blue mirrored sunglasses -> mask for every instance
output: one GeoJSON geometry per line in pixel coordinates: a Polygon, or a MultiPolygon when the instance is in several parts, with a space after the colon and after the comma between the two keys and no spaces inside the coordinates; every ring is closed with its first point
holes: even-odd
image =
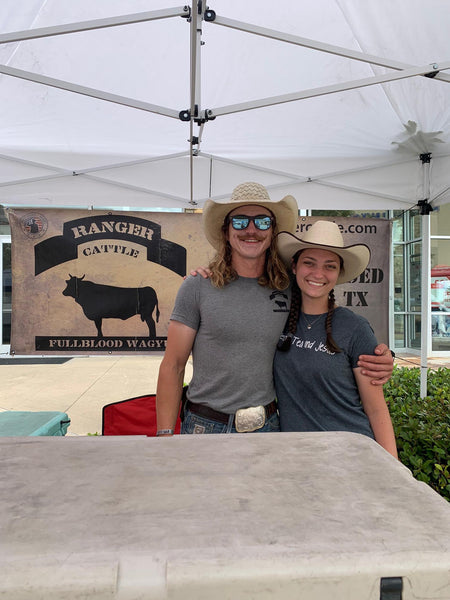
{"type": "Polygon", "coordinates": [[[251,216],[241,215],[237,215],[229,217],[229,221],[235,230],[242,230],[246,229],[249,225],[250,221],[252,221],[257,229],[262,230],[267,230],[271,227],[273,220],[272,216],[264,215],[251,216]]]}

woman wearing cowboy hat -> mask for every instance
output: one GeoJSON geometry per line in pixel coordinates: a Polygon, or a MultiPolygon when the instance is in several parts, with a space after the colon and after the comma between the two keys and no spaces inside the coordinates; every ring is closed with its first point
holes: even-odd
{"type": "Polygon", "coordinates": [[[373,438],[391,454],[398,457],[392,424],[381,386],[372,386],[357,364],[359,354],[371,354],[378,343],[367,320],[343,307],[336,306],[334,296],[335,285],[351,281],[364,271],[370,259],[370,249],[362,244],[345,246],[338,224],[327,221],[316,221],[301,239],[288,232],[278,233],[278,250],[286,265],[292,268],[293,275],[291,308],[285,332],[280,340],[274,362],[274,376],[282,431],[349,431],[363,434],[373,438]]]}

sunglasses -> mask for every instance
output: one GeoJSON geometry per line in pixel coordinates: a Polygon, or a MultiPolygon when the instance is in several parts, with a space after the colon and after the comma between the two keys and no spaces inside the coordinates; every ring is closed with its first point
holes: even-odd
{"type": "Polygon", "coordinates": [[[253,217],[244,215],[237,215],[229,217],[229,221],[235,230],[242,230],[246,229],[249,225],[251,221],[258,230],[262,230],[264,231],[270,229],[274,220],[273,217],[266,215],[258,215],[253,217]]]}

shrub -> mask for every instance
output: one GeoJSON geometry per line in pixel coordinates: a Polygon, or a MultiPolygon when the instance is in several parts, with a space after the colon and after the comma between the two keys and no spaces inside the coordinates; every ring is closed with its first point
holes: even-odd
{"type": "Polygon", "coordinates": [[[426,483],[450,502],[450,369],[442,368],[434,371],[428,370],[427,397],[420,399],[420,368],[395,368],[392,377],[383,388],[395,431],[399,456],[402,463],[409,468],[415,478],[426,483]]]}

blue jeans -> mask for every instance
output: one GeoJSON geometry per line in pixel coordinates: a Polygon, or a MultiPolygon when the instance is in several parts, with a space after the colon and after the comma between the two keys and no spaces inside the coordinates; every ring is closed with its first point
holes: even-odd
{"type": "MultiPolygon", "coordinates": [[[[234,415],[230,415],[228,424],[223,423],[205,418],[201,416],[197,415],[186,409],[185,410],[184,419],[181,426],[181,434],[200,434],[233,433],[238,433],[233,425],[234,415]]],[[[280,427],[278,413],[276,412],[267,419],[263,427],[251,433],[276,432],[280,431],[280,427]]]]}

